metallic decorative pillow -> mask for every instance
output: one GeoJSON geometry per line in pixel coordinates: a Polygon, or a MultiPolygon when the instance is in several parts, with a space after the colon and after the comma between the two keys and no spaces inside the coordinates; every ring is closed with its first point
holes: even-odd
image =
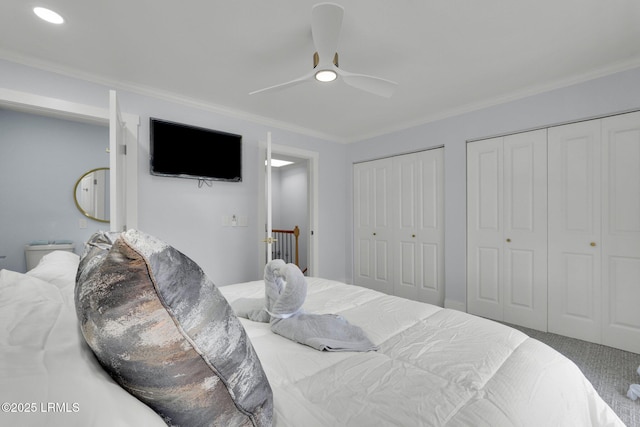
{"type": "Polygon", "coordinates": [[[76,283],[80,282],[84,282],[86,278],[92,273],[94,269],[100,266],[104,258],[109,252],[115,240],[122,234],[118,232],[112,232],[98,231],[92,235],[85,245],[83,253],[80,258],[79,264],[76,276],[76,283]]]}
{"type": "Polygon", "coordinates": [[[196,263],[164,242],[136,230],[130,230],[118,235],[102,233],[91,238],[80,262],[75,292],[76,308],[83,335],[102,365],[121,386],[153,409],[171,426],[271,426],[273,410],[272,392],[259,360],[244,329],[225,299],[196,263]]]}

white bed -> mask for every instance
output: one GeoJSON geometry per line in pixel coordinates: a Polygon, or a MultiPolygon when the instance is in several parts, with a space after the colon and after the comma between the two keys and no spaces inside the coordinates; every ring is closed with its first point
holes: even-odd
{"type": "MultiPolygon", "coordinates": [[[[274,425],[283,427],[342,426],[623,426],[622,422],[598,395],[589,382],[572,362],[547,346],[513,329],[497,323],[460,312],[382,294],[368,289],[317,278],[308,278],[308,294],[304,308],[309,313],[340,313],[350,322],[361,327],[380,350],[373,352],[321,352],[274,334],[266,324],[241,319],[261,362],[273,391],[274,425]]],[[[164,426],[164,422],[153,411],[122,389],[102,369],[80,335],[74,305],[73,293],[77,255],[57,252],[45,257],[38,267],[26,274],[0,270],[0,401],[5,403],[0,418],[0,425],[42,426],[164,426]]],[[[243,297],[257,298],[264,295],[264,285],[261,280],[219,288],[230,302],[243,297]]]]}

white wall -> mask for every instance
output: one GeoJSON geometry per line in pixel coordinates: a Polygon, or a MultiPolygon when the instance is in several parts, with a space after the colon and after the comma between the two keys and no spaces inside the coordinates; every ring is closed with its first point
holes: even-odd
{"type": "MultiPolygon", "coordinates": [[[[274,143],[319,152],[319,224],[315,234],[319,242],[319,276],[345,281],[346,258],[344,213],[347,209],[345,197],[335,200],[335,188],[341,188],[346,179],[347,168],[336,169],[335,165],[344,163],[347,149],[345,145],[282,130],[186,101],[143,95],[116,87],[122,111],[140,115],[138,188],[139,200],[138,228],[166,241],[196,261],[216,284],[223,285],[260,278],[263,272],[258,260],[259,231],[260,227],[257,223],[258,205],[258,173],[265,168],[258,159],[258,141],[266,139],[266,132],[271,130],[274,143]],[[243,183],[215,182],[212,187],[198,188],[195,180],[150,176],[149,171],[149,116],[243,135],[243,183]],[[246,215],[249,219],[249,227],[223,227],[222,217],[229,214],[246,215]]],[[[48,72],[6,61],[0,60],[1,87],[104,108],[108,107],[108,89],[114,88],[83,80],[48,72]]]]}
{"type": "Polygon", "coordinates": [[[0,267],[21,272],[26,270],[24,245],[36,240],[73,240],[76,246],[75,253],[81,253],[85,241],[97,230],[108,228],[107,224],[88,219],[76,208],[72,192],[77,181],[85,172],[98,167],[109,167],[109,158],[106,149],[109,144],[107,127],[0,109],[0,257],[0,267]],[[80,228],[80,220],[86,221],[86,228],[80,228]]]}
{"type": "MultiPolygon", "coordinates": [[[[465,310],[466,306],[466,141],[495,135],[515,132],[598,116],[627,111],[640,108],[640,68],[564,88],[426,124],[350,145],[348,152],[349,185],[347,199],[351,200],[352,184],[352,163],[444,145],[445,171],[445,306],[465,310]]],[[[352,204],[347,211],[348,235],[353,235],[352,204]]],[[[352,244],[350,239],[347,243],[348,266],[352,265],[352,244]]],[[[346,273],[350,281],[353,276],[352,270],[346,273]]]]}

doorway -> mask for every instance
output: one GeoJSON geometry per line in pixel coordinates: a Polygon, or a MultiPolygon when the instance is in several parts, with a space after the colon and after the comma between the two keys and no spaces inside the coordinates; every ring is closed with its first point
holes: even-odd
{"type": "MultiPolygon", "coordinates": [[[[272,159],[286,160],[292,162],[282,167],[272,167],[272,185],[273,189],[272,202],[272,214],[273,220],[272,229],[282,228],[293,228],[296,224],[300,229],[300,268],[307,270],[305,274],[309,276],[317,274],[318,268],[318,217],[317,213],[318,181],[318,153],[287,146],[272,144],[272,159]]],[[[266,169],[264,164],[266,157],[266,141],[261,141],[259,145],[260,151],[260,167],[263,172],[259,174],[259,224],[265,224],[264,228],[259,226],[259,242],[264,241],[267,221],[266,178],[266,169]]],[[[265,262],[267,245],[262,243],[259,253],[259,271],[263,270],[265,262]]]]}
{"type": "Polygon", "coordinates": [[[272,230],[292,230],[297,226],[300,232],[298,237],[299,255],[298,265],[303,272],[307,271],[309,263],[308,248],[310,231],[309,218],[308,160],[274,153],[272,157],[272,230]]]}

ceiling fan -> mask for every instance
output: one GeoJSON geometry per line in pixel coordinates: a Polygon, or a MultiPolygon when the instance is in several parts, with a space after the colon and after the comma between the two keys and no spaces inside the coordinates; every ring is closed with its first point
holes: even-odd
{"type": "Polygon", "coordinates": [[[355,88],[384,97],[391,97],[395,90],[397,83],[383,78],[349,72],[338,67],[337,49],[342,23],[344,8],[338,4],[330,3],[320,3],[313,6],[312,11],[312,37],[316,51],[313,56],[314,67],[311,71],[300,77],[287,82],[250,92],[250,95],[278,89],[282,89],[303,83],[315,81],[326,83],[336,80],[339,76],[347,84],[355,88]]]}

